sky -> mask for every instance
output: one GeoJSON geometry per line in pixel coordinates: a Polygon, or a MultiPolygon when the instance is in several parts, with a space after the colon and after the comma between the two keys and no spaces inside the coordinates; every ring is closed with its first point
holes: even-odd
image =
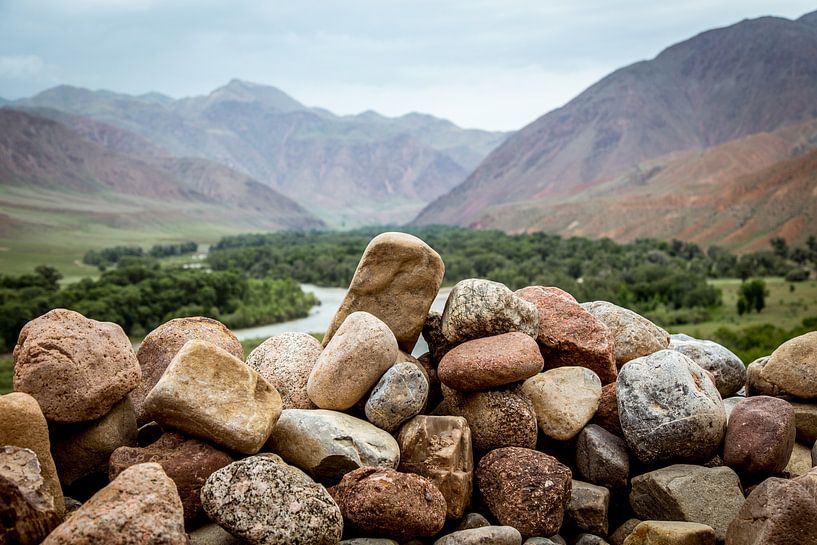
{"type": "Polygon", "coordinates": [[[235,78],[278,87],[301,102],[347,115],[371,109],[392,117],[414,111],[445,117],[464,127],[511,131],[562,105],[603,76],[622,66],[656,56],[663,48],[706,30],[766,14],[794,18],[817,8],[814,3],[794,0],[676,0],[672,2],[583,0],[288,0],[0,0],[0,97],[13,100],[62,84],[134,94],[157,91],[177,98],[205,94],[235,78]]]}

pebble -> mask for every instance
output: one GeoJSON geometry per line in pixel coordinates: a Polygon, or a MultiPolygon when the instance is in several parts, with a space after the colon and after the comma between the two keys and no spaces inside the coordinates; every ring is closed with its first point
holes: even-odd
{"type": "Polygon", "coordinates": [[[268,448],[282,457],[284,461],[301,469],[320,482],[335,483],[347,472],[366,466],[396,468],[400,459],[400,448],[391,434],[365,421],[344,413],[326,410],[284,409],[269,438],[268,448]]]}
{"type": "Polygon", "coordinates": [[[323,349],[321,343],[311,335],[298,332],[287,332],[268,338],[251,352],[245,363],[257,371],[262,377],[275,387],[281,396],[283,409],[313,409],[317,407],[307,395],[307,383],[309,376],[323,349]]]}
{"type": "Polygon", "coordinates": [[[207,341],[191,340],[186,343],[176,355],[159,381],[145,399],[145,414],[162,425],[209,441],[244,454],[257,453],[266,441],[281,412],[281,399],[277,391],[256,372],[230,353],[207,341]]]}
{"type": "Polygon", "coordinates": [[[601,381],[594,372],[586,368],[573,366],[555,368],[539,374],[525,381],[521,390],[531,401],[535,410],[538,426],[545,435],[556,440],[569,440],[579,433],[594,415],[599,405],[602,389],[601,381]]]}
{"type": "Polygon", "coordinates": [[[767,363],[761,371],[761,378],[789,393],[804,399],[817,398],[817,332],[810,332],[786,341],[772,353],[767,363]]]}
{"type": "Polygon", "coordinates": [[[37,400],[46,419],[51,422],[74,423],[98,419],[108,413],[112,407],[138,385],[141,379],[140,368],[129,339],[119,325],[87,319],[78,312],[62,309],[55,309],[27,323],[22,329],[13,353],[14,365],[13,387],[15,391],[28,393],[37,400]]]}
{"type": "Polygon", "coordinates": [[[401,350],[411,353],[421,332],[432,303],[438,292],[443,279],[445,267],[438,253],[417,237],[400,232],[385,232],[372,239],[363,253],[345,297],[328,328],[324,337],[324,346],[328,344],[343,322],[354,312],[363,311],[372,314],[384,322],[393,331],[401,350]]]}
{"type": "Polygon", "coordinates": [[[403,423],[420,413],[426,405],[429,393],[429,383],[420,366],[416,364],[406,362],[395,364],[384,373],[372,390],[365,406],[366,418],[373,424],[391,433],[398,429],[403,423]]]}
{"type": "Polygon", "coordinates": [[[575,528],[594,534],[607,535],[608,531],[608,513],[610,501],[610,491],[606,488],[573,479],[571,494],[566,513],[566,519],[575,528]]]}
{"type": "Polygon", "coordinates": [[[522,537],[519,531],[512,527],[508,526],[487,526],[479,528],[469,529],[457,531],[442,537],[434,542],[434,545],[521,545],[522,541],[522,537]]]}
{"type": "Polygon", "coordinates": [[[709,340],[701,340],[682,334],[671,335],[669,349],[678,351],[688,356],[702,368],[712,373],[714,377],[716,387],[723,398],[734,394],[746,384],[746,367],[739,357],[725,347],[709,340]]]}
{"type": "Polygon", "coordinates": [[[389,368],[398,361],[399,354],[397,342],[394,335],[385,323],[368,312],[353,312],[346,318],[319,357],[309,376],[307,384],[307,393],[314,404],[323,409],[340,410],[349,409],[365,396],[389,368]]]}
{"type": "Polygon", "coordinates": [[[450,350],[442,359],[437,369],[439,380],[448,387],[463,392],[484,390],[524,380],[542,371],[544,362],[536,341],[528,335],[518,332],[511,332],[498,335],[467,341],[450,350]]]}
{"type": "Polygon", "coordinates": [[[510,332],[518,331],[535,338],[539,328],[539,314],[535,305],[517,296],[504,284],[482,279],[467,279],[459,282],[451,289],[442,314],[441,329],[447,340],[452,343],[460,343],[468,340],[498,335],[510,332]]]}
{"type": "Polygon", "coordinates": [[[38,545],[60,522],[62,517],[57,511],[54,500],[42,478],[40,466],[36,453],[29,449],[7,445],[0,447],[0,543],[12,545],[38,545]]]}
{"type": "Polygon", "coordinates": [[[735,406],[730,417],[724,442],[724,463],[740,473],[754,477],[764,477],[781,472],[786,466],[794,448],[796,432],[794,411],[791,405],[783,399],[766,396],[747,397],[735,406]]]}
{"type": "Polygon", "coordinates": [[[590,424],[583,429],[578,437],[576,445],[576,464],[578,471],[582,478],[593,484],[607,487],[611,489],[625,489],[628,483],[630,469],[629,458],[626,442],[621,438],[594,424],[590,424]]]}
{"type": "Polygon", "coordinates": [[[614,349],[616,364],[619,369],[629,361],[668,348],[670,340],[669,334],[664,330],[642,316],[632,311],[605,301],[597,301],[581,304],[582,307],[594,316],[608,328],[613,338],[614,349]]]}

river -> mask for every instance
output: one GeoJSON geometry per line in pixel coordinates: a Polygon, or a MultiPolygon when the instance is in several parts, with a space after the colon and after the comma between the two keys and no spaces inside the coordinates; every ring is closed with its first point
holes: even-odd
{"type": "MultiPolygon", "coordinates": [[[[280,323],[235,330],[234,331],[239,340],[268,337],[285,332],[301,332],[308,333],[317,332],[324,333],[336,311],[342,302],[346,292],[346,288],[329,287],[322,287],[309,284],[301,284],[303,291],[314,293],[321,304],[313,307],[307,317],[280,323]]],[[[440,290],[432,305],[432,310],[442,311],[451,288],[446,287],[440,290]]],[[[421,355],[427,351],[427,344],[421,335],[413,352],[415,356],[421,355]]]]}

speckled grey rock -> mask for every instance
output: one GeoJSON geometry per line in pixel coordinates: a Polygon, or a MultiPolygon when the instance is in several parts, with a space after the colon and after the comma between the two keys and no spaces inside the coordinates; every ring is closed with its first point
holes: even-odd
{"type": "Polygon", "coordinates": [[[253,350],[245,362],[276,388],[281,396],[283,408],[313,409],[317,407],[307,395],[307,383],[309,376],[323,349],[321,343],[311,335],[299,332],[286,332],[269,338],[253,350]]]}
{"type": "Polygon", "coordinates": [[[629,454],[624,440],[595,424],[590,424],[584,428],[578,437],[576,448],[576,465],[581,477],[591,483],[613,489],[617,488],[621,489],[627,486],[629,475],[629,454]]]}
{"type": "Polygon", "coordinates": [[[279,455],[288,463],[300,468],[321,482],[337,482],[345,473],[364,466],[375,466],[396,468],[399,462],[400,452],[397,442],[389,433],[365,421],[344,413],[326,410],[285,409],[269,437],[268,448],[279,455]]]}
{"type": "Polygon", "coordinates": [[[620,368],[630,360],[648,355],[667,348],[669,345],[670,337],[667,332],[639,314],[624,308],[605,301],[596,301],[581,304],[584,308],[605,324],[610,331],[614,339],[614,350],[616,358],[616,364],[620,368]]]}
{"type": "Polygon", "coordinates": [[[340,545],[400,545],[395,541],[390,539],[376,538],[355,538],[351,539],[340,541],[340,545]]]}
{"type": "Polygon", "coordinates": [[[688,356],[702,368],[709,371],[714,375],[717,388],[722,397],[732,395],[743,387],[746,381],[746,368],[740,358],[724,346],[708,340],[699,340],[684,334],[673,334],[670,341],[669,349],[678,351],[688,356]]]}
{"type": "Polygon", "coordinates": [[[273,545],[287,545],[294,542],[304,545],[337,545],[343,533],[343,519],[339,508],[324,487],[314,482],[302,472],[286,464],[277,457],[265,454],[250,457],[233,463],[213,473],[202,488],[202,503],[209,517],[232,534],[256,544],[273,545]]]}
{"type": "Polygon", "coordinates": [[[663,350],[631,361],[621,369],[617,383],[616,392],[620,421],[628,446],[641,462],[646,464],[666,462],[704,461],[712,457],[720,445],[726,429],[726,419],[722,401],[717,389],[701,368],[686,356],[677,351],[663,350]]]}
{"type": "Polygon", "coordinates": [[[61,522],[61,517],[55,507],[53,498],[41,475],[40,465],[36,454],[30,449],[7,445],[0,447],[0,543],[11,545],[36,545],[61,522]]]}
{"type": "Polygon", "coordinates": [[[539,314],[535,305],[517,296],[504,284],[482,279],[467,279],[459,282],[453,287],[446,302],[442,316],[442,332],[449,342],[458,343],[473,339],[492,336],[510,332],[520,331],[536,339],[539,326],[539,314]]]}
{"type": "Polygon", "coordinates": [[[421,412],[428,398],[429,388],[428,381],[418,365],[406,362],[396,364],[384,373],[373,389],[365,406],[365,413],[368,420],[373,424],[391,433],[397,429],[400,425],[421,412]]]}
{"type": "Polygon", "coordinates": [[[578,529],[594,534],[607,535],[608,531],[608,512],[610,500],[610,491],[606,488],[573,479],[571,495],[565,515],[568,522],[578,529]]]}
{"type": "Polygon", "coordinates": [[[434,545],[521,545],[522,541],[522,537],[518,530],[509,526],[487,526],[485,527],[463,530],[446,535],[434,542],[434,545]]]}
{"type": "Polygon", "coordinates": [[[678,464],[656,470],[639,476],[632,479],[632,490],[630,494],[630,503],[635,515],[643,520],[658,520],[695,522],[712,527],[719,541],[724,541],[729,523],[737,516],[744,502],[740,481],[736,473],[727,467],[708,468],[694,465],[678,464]]]}
{"type": "Polygon", "coordinates": [[[542,537],[531,537],[524,541],[523,545],[555,545],[558,543],[548,538],[542,537]]]}
{"type": "Polygon", "coordinates": [[[574,545],[609,545],[609,543],[603,538],[594,534],[582,533],[577,536],[577,539],[574,545]]]}

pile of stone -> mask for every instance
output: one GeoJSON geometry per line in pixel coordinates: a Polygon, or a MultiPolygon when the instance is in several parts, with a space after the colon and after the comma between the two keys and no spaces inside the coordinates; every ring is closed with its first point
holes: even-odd
{"type": "Polygon", "coordinates": [[[347,295],[321,343],[305,333],[285,333],[266,340],[246,358],[236,337],[218,321],[199,317],[170,320],[147,335],[135,354],[120,326],[90,320],[70,310],[55,309],[24,326],[14,353],[14,393],[0,397],[0,544],[234,544],[275,545],[393,544],[598,545],[817,544],[817,352],[817,332],[794,338],[748,368],[724,346],[683,335],[671,335],[638,314],[604,301],[581,304],[559,288],[533,286],[513,292],[500,283],[479,279],[462,280],[451,290],[443,314],[428,312],[444,278],[440,256],[422,241],[406,234],[386,233],[374,238],[363,255],[347,295]],[[422,332],[430,351],[418,359],[409,355],[422,332]]]}

